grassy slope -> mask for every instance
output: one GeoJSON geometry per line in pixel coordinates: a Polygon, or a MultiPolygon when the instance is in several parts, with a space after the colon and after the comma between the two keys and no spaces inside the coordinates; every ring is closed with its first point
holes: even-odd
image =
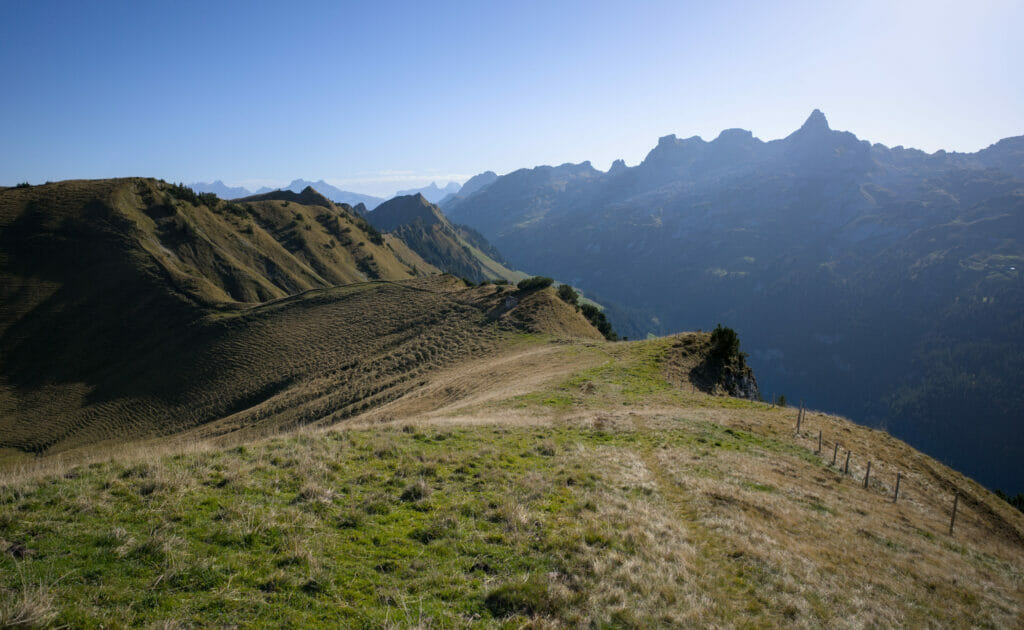
{"type": "MultiPolygon", "coordinates": [[[[438,276],[395,283],[364,283],[310,291],[241,311],[217,312],[154,339],[144,338],[145,345],[124,347],[94,374],[84,365],[63,381],[39,384],[11,373],[7,381],[17,383],[2,398],[0,446],[23,450],[22,460],[32,452],[54,452],[103,442],[187,432],[199,437],[238,432],[259,434],[316,422],[332,422],[362,413],[416,389],[430,371],[497,350],[514,330],[531,330],[594,338],[600,335],[577,313],[556,298],[550,290],[525,295],[509,287],[492,286],[469,289],[452,276],[438,276]],[[504,298],[519,294],[522,303],[509,310],[502,308],[504,298]]],[[[20,457],[9,451],[7,459],[20,457]]]]}
{"type": "MultiPolygon", "coordinates": [[[[9,460],[103,441],[171,434],[203,427],[205,432],[268,430],[354,415],[414,388],[424,372],[485,351],[511,327],[487,322],[507,288],[469,291],[453,277],[409,279],[412,274],[437,271],[425,265],[414,271],[395,255],[396,242],[375,245],[362,220],[313,192],[292,200],[263,198],[241,203],[194,204],[169,184],[147,179],[71,181],[0,192],[0,458],[9,460]],[[362,282],[368,276],[402,283],[362,282]]],[[[597,334],[566,308],[561,309],[582,336],[597,334]]],[[[543,329],[543,322],[531,317],[535,329],[543,329]]],[[[504,315],[505,324],[525,325],[504,315]]]]}
{"type": "Polygon", "coordinates": [[[0,490],[0,585],[4,615],[21,610],[72,627],[178,625],[409,627],[523,626],[706,627],[1020,626],[1024,607],[1024,518],[981,488],[887,435],[821,414],[809,413],[800,436],[793,435],[796,410],[710,396],[673,384],[695,358],[673,353],[674,339],[612,344],[603,342],[551,343],[552,338],[517,333],[497,352],[430,373],[419,389],[341,425],[224,448],[204,447],[124,450],[117,457],[74,466],[51,462],[39,471],[8,475],[0,490]],[[829,465],[833,439],[854,450],[850,478],[829,465]],[[964,493],[955,536],[946,535],[952,489],[964,493]],[[892,475],[904,471],[901,502],[890,502],[892,475]],[[872,455],[874,481],[863,489],[863,453],[872,455]],[[825,455],[815,455],[818,429],[826,434],[825,455]]]}
{"type": "Polygon", "coordinates": [[[386,243],[399,260],[411,268],[422,273],[442,273],[442,271],[424,260],[419,254],[414,251],[403,241],[395,235],[390,233],[385,233],[383,237],[386,243]]]}
{"type": "Polygon", "coordinates": [[[367,219],[380,230],[397,237],[420,257],[435,267],[476,282],[487,280],[506,280],[514,283],[528,276],[524,273],[509,269],[472,244],[483,236],[469,234],[466,229],[451,224],[438,206],[430,203],[420,195],[393,198],[367,215],[367,219]]]}

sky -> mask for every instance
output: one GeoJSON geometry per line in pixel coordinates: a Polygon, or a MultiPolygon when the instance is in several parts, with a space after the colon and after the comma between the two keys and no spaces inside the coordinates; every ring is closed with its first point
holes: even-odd
{"type": "Polygon", "coordinates": [[[799,127],[813,109],[822,109],[832,126],[871,141],[926,150],[975,151],[1006,137],[1024,134],[1024,1],[950,1],[731,2],[474,1],[460,2],[137,2],[4,0],[0,12],[0,185],[61,179],[148,176],[183,182],[218,180],[251,188],[282,185],[296,178],[323,180],[347,190],[386,196],[401,188],[463,180],[487,169],[503,174],[519,168],[588,160],[603,170],[617,157],[636,165],[663,135],[715,137],[725,128],[743,127],[765,140],[783,137],[799,127]]]}

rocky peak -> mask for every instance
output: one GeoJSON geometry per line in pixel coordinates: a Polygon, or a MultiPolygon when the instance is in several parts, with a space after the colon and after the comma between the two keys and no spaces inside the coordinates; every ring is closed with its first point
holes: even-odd
{"type": "Polygon", "coordinates": [[[801,127],[799,131],[804,132],[813,131],[824,132],[831,131],[826,116],[818,109],[814,109],[803,125],[801,127]]]}

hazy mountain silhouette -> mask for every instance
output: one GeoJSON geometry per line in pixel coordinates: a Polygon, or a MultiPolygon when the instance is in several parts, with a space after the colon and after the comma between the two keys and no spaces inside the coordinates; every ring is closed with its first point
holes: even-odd
{"type": "Polygon", "coordinates": [[[203,182],[192,183],[189,187],[198,192],[202,192],[213,193],[223,199],[233,199],[254,194],[244,187],[230,187],[226,185],[219,179],[209,183],[203,182]]]}
{"type": "Polygon", "coordinates": [[[492,171],[487,171],[474,176],[468,180],[459,190],[454,193],[449,194],[436,203],[443,208],[457,198],[467,197],[497,180],[498,176],[492,171]]]}
{"type": "Polygon", "coordinates": [[[371,209],[384,201],[383,198],[342,190],[321,180],[313,182],[302,179],[296,179],[282,189],[273,188],[264,186],[254,191],[249,190],[243,187],[228,187],[220,179],[210,183],[198,182],[189,186],[197,192],[212,192],[222,199],[232,200],[253,195],[260,195],[272,192],[276,190],[289,190],[296,193],[300,193],[308,187],[312,187],[329,199],[337,203],[343,203],[353,206],[363,204],[371,209]]]}
{"type": "Polygon", "coordinates": [[[424,187],[398,191],[395,196],[408,196],[420,194],[430,203],[437,203],[447,196],[456,194],[460,191],[461,187],[457,182],[450,182],[442,188],[437,186],[436,182],[432,182],[429,186],[424,187]]]}
{"type": "Polygon", "coordinates": [[[606,174],[585,163],[517,170],[499,178],[471,195],[448,200],[444,210],[452,220],[478,228],[517,268],[540,269],[583,288],[607,305],[615,328],[631,337],[726,324],[739,330],[766,395],[773,392],[889,429],[991,485],[1024,490],[1024,438],[1016,428],[1024,408],[1024,274],[1024,137],[1008,138],[974,154],[923,151],[873,144],[830,128],[824,115],[816,109],[800,128],[785,138],[766,142],[741,129],[724,130],[714,141],[664,136],[637,167],[617,162],[606,174]]]}
{"type": "Polygon", "coordinates": [[[383,198],[342,190],[321,180],[314,182],[301,179],[296,179],[284,188],[297,193],[308,187],[313,188],[329,199],[337,203],[343,203],[354,206],[361,203],[370,208],[375,207],[384,201],[383,198]]]}

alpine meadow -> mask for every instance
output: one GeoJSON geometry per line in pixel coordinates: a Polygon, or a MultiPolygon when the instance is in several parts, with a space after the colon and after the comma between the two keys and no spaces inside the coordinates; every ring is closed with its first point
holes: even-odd
{"type": "Polygon", "coordinates": [[[470,3],[144,3],[12,2],[0,23],[0,63],[8,86],[0,110],[0,628],[1021,628],[1024,624],[1024,87],[1019,81],[1024,7],[1008,0],[834,4],[806,2],[470,3]]]}

